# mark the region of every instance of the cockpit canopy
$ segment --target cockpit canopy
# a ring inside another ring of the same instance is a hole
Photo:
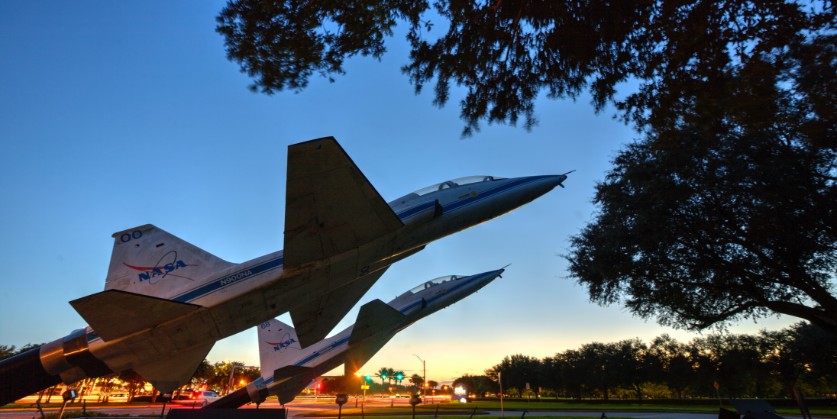
[[[424,283],[408,291],[408,293],[413,294],[423,291],[437,285],[445,283],[451,281],[466,277],[462,275],[448,275],[431,280]]]
[[[397,202],[402,202],[416,198],[430,193],[460,186],[478,183],[505,179],[506,178],[491,176],[484,176],[479,175],[475,176],[471,176],[454,179],[428,186],[406,195],[394,201]]]

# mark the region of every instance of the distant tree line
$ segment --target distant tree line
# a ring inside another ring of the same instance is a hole
[[[28,351],[32,349],[40,347],[44,343],[38,344],[33,344],[29,343],[19,348],[14,345],[6,345],[0,344],[0,360],[14,356]]]
[[[209,363],[205,358],[198,367],[190,381],[175,391],[175,396],[194,389],[209,389],[222,393],[239,388],[244,383],[248,383],[260,377],[260,369],[256,367],[249,367],[238,361]],[[131,370],[127,370],[120,373],[114,373],[99,377],[91,378],[86,378],[68,386],[78,389],[81,395],[93,391],[100,395],[100,400],[104,401],[106,396],[119,393],[127,395],[129,403],[136,396],[142,394],[147,382],[141,375]],[[0,344],[0,360],[17,355],[38,347],[43,344],[27,344],[19,348],[12,345]],[[59,391],[63,384],[59,384],[50,389],[46,389],[42,394],[47,400]],[[237,366],[231,380],[232,365]]]
[[[484,376],[465,376],[456,380],[453,385],[464,384],[470,392],[480,395],[499,392],[498,377],[502,378],[503,393],[509,396],[534,396],[576,398],[629,398],[633,399],[650,398],[718,397],[727,398],[754,397],[786,397],[793,386],[799,387],[808,397],[821,397],[837,394],[837,337],[809,323],[799,323],[781,331],[763,331],[756,335],[732,334],[713,334],[682,343],[664,334],[647,344],[637,338],[608,343],[593,342],[542,359],[520,354],[505,357],[500,363],[486,370]]]
[[[499,393],[501,377],[503,393],[511,397],[543,397],[619,399],[718,397],[725,398],[759,397],[787,397],[792,387],[799,387],[807,397],[827,397],[837,395],[837,337],[817,326],[803,322],[778,331],[762,331],[755,335],[718,333],[696,338],[685,344],[664,334],[646,343],[639,339],[631,339],[608,343],[592,342],[541,359],[521,354],[506,356],[501,362],[486,370],[485,375],[460,377],[453,382],[453,387],[464,386],[470,394],[480,395]],[[352,376],[322,378],[318,392],[323,394],[344,393],[359,394],[361,381],[371,386],[367,394],[378,393],[416,391],[424,384],[421,376],[404,377],[403,372],[383,367],[376,375],[381,381]],[[260,369],[237,362],[218,362],[212,365],[205,359],[197,369],[192,379],[180,389],[212,389],[221,393],[235,389],[259,377]],[[126,392],[131,399],[145,387],[145,381],[136,373],[129,371],[93,379],[87,379],[75,385],[78,389],[106,387],[107,392]],[[17,351],[14,346],[0,345],[0,360],[38,345],[27,345]],[[427,388],[436,390],[440,383],[428,379]],[[230,389],[230,375],[233,364],[236,368]],[[406,377],[412,385],[406,386],[398,384]]]

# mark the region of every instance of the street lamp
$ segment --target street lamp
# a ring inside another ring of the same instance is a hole
[[[359,372],[355,372],[355,376],[359,378],[361,383],[361,390],[363,390],[363,402],[365,405],[365,398],[366,392],[369,388],[369,384],[372,380],[371,381],[371,376],[365,376],[358,371]],[[357,397],[356,400],[356,406],[354,407],[357,407]]]
[[[423,379],[422,387],[425,388],[426,388],[426,364],[424,360],[416,354],[412,354],[416,357],[422,362],[423,366],[423,372],[422,381]]]

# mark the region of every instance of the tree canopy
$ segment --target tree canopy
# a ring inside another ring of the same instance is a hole
[[[604,0],[568,1],[531,0],[441,1],[373,1],[231,0],[217,17],[217,31],[224,37],[228,58],[254,79],[251,89],[269,94],[287,89],[303,89],[314,73],[330,78],[343,73],[344,60],[357,55],[380,58],[386,50],[386,42],[399,22],[406,25],[411,54],[403,69],[418,92],[434,81],[435,103],[440,106],[448,102],[452,83],[467,90],[460,104],[461,117],[466,121],[465,135],[471,133],[483,121],[515,124],[522,117],[527,128],[535,125],[534,102],[541,93],[553,98],[576,97],[588,88],[598,110],[612,99],[625,116],[640,124],[667,124],[676,119],[681,109],[696,100],[708,104],[717,100],[729,81],[729,72],[746,71],[755,85],[771,72],[770,65],[794,66],[787,54],[805,44],[825,42],[834,45],[831,39],[811,39],[834,28],[834,11],[831,2],[778,0],[665,2],[661,1],[616,2]],[[825,76],[806,80],[819,88],[834,84],[830,74]],[[638,88],[615,99],[618,87],[638,81]]]

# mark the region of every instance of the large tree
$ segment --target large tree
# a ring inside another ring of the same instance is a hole
[[[775,331],[762,331],[760,337],[764,348],[766,369],[781,380],[781,384],[785,389],[810,383],[817,383],[824,388],[834,388],[837,383],[837,335],[826,333],[816,326],[805,323],[798,323],[786,329]]]
[[[510,356],[506,356],[501,363],[490,368],[485,371],[486,376],[499,383],[499,378],[502,378],[502,387],[506,389],[511,388],[516,388],[522,391],[523,389],[528,388],[536,390],[541,386],[541,375],[539,372],[542,367],[540,360],[530,356],[519,354],[515,354]]]
[[[622,302],[637,316],[656,317],[661,323],[698,330],[736,320],[780,313],[805,319],[837,334],[837,299],[834,282],[837,265],[837,136],[834,113],[837,106],[837,56],[833,7],[826,3],[823,14],[803,13],[802,5],[756,1],[737,15],[709,14],[728,24],[740,22],[749,29],[729,28],[713,19],[700,21],[712,35],[698,41],[714,45],[714,55],[686,54],[682,70],[666,68],[660,85],[649,86],[623,104],[635,107],[633,116],[646,135],[617,154],[603,183],[598,184],[595,199],[599,209],[594,220],[571,240],[570,275],[587,287],[591,300],[603,304]],[[669,54],[676,57],[685,51],[671,50]],[[713,9],[717,3],[699,3]]]
[[[133,370],[126,370],[118,374],[118,378],[124,383],[124,385],[128,392],[128,403],[132,402],[134,398],[138,391],[142,389],[146,382],[141,375]]]
[[[215,377],[215,369],[213,365],[209,363],[208,359],[204,359],[199,365],[194,373],[191,378],[189,383],[193,388],[197,388],[203,384],[207,384],[212,381]]]
[[[652,382],[660,382],[665,383],[677,398],[682,398],[689,385],[695,378],[692,364],[687,355],[686,346],[665,333],[651,341],[647,351],[648,359],[644,366],[651,368],[646,374]]]
[[[587,287],[592,301],[604,304],[622,302],[637,316],[658,318],[663,324],[698,329],[741,318],[755,318],[777,312],[802,318],[837,334],[837,298],[833,287],[837,255],[837,190],[834,180],[835,151],[816,147],[793,132],[778,135],[729,132],[722,137],[706,138],[704,130],[697,128],[691,133],[685,131],[676,145],[648,141],[632,144],[619,154],[605,181],[597,186],[596,203],[601,207],[595,221],[572,239],[570,274]]]
[[[465,388],[469,395],[474,394],[479,397],[483,397],[488,393],[496,394],[499,390],[499,386],[496,381],[484,375],[471,376],[467,374],[454,380],[451,387],[455,389],[461,385]]]

